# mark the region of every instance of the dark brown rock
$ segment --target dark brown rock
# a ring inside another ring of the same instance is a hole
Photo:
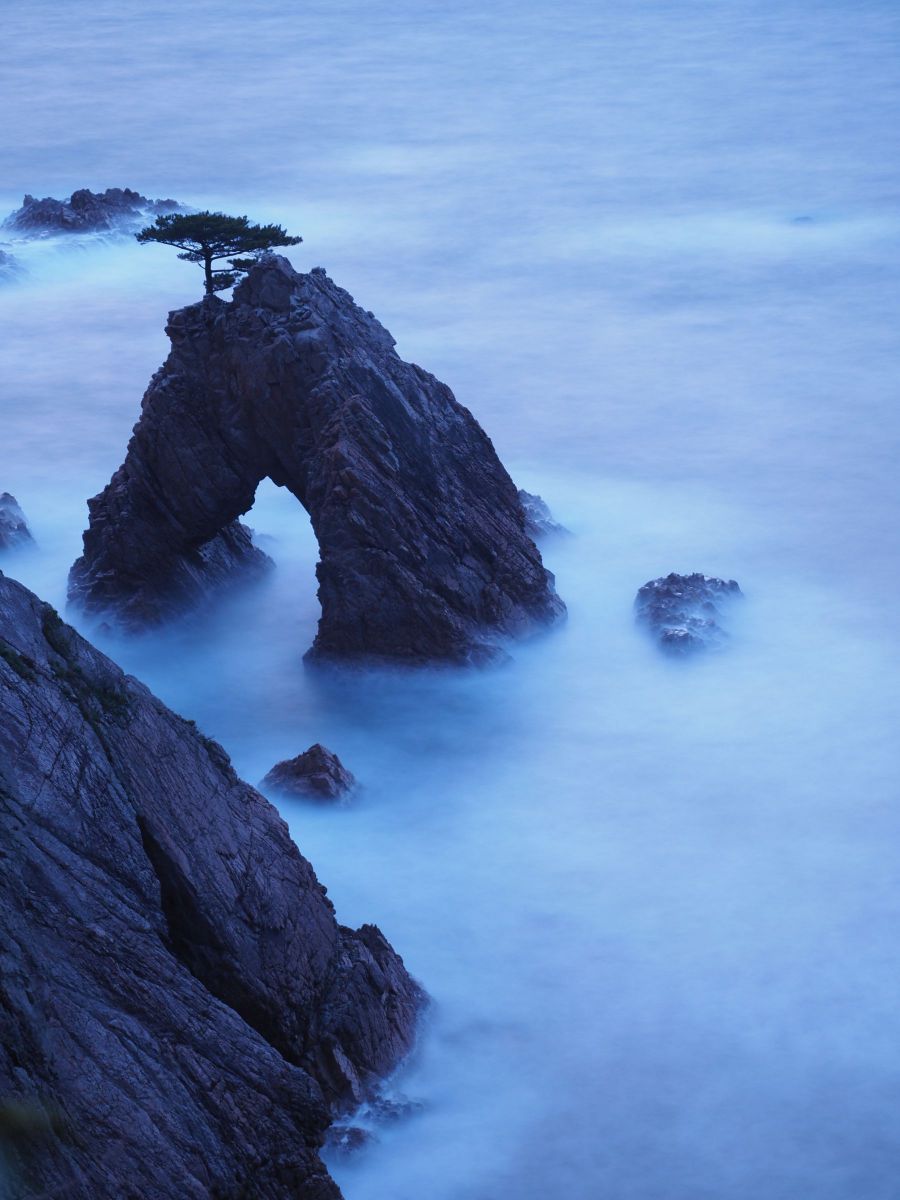
[[[336,755],[317,742],[306,751],[292,759],[281,761],[266,774],[261,786],[290,796],[321,801],[334,801],[346,796],[352,791],[356,784],[355,778],[343,765]]]
[[[90,525],[84,536],[84,553],[70,573],[70,599],[88,612],[115,616],[124,627],[140,628],[182,613],[210,590],[196,562],[197,548],[209,545],[252,505],[258,482],[267,477],[289,488],[309,513],[321,552],[317,572],[322,615],[312,654],[317,659],[472,662],[494,656],[499,639],[538,630],[565,612],[526,528],[518,493],[483,430],[443,383],[396,355],[392,336],[319,269],[299,275],[284,258],[269,254],[250,271],[229,304],[213,296],[169,316],[171,353],[147,391],[126,459],[102,494],[89,501]],[[242,572],[241,554],[234,557],[234,574]]]
[[[663,650],[674,655],[684,655],[695,651],[721,648],[729,638],[720,623],[724,608],[734,599],[743,595],[735,580],[727,581],[697,573],[685,576],[672,573],[667,576],[649,582],[639,589],[635,602],[636,620],[650,632]]]
[[[34,543],[24,515],[14,496],[5,492],[0,494],[0,551],[20,548]]]
[[[94,649],[22,586],[0,575],[0,1152],[15,1176],[4,1193],[18,1197],[65,1196],[67,1200],[201,1200],[252,1195],[260,1200],[336,1200],[339,1194],[317,1155],[332,1114],[357,1106],[411,1048],[422,993],[381,933],[369,924],[356,931],[338,925],[326,894],[272,805],[236,776],[224,752]]]

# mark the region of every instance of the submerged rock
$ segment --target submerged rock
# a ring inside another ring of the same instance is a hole
[[[158,200],[150,199],[129,188],[108,188],[104,193],[95,193],[86,188],[75,191],[68,200],[59,200],[49,197],[39,199],[26,193],[22,206],[6,219],[4,227],[23,234],[38,235],[130,230],[154,216],[183,209],[177,201],[170,199]]]
[[[377,927],[345,928],[272,805],[236,776],[225,753],[87,643],[24,587],[0,575],[0,1088],[0,1156],[15,1178],[4,1181],[13,1196],[138,1197],[148,1200],[250,1196],[265,1200],[337,1200],[339,1193],[320,1162],[319,1149],[332,1115],[358,1106],[411,1047],[423,995]]]
[[[525,517],[525,528],[528,535],[534,539],[553,534],[564,534],[568,532],[565,527],[555,521],[548,506],[541,496],[519,489],[518,494]]]
[[[14,549],[33,544],[33,540],[24,515],[14,496],[5,492],[0,494],[0,550]]]
[[[720,606],[743,594],[735,580],[726,581],[698,573],[684,576],[672,573],[667,576],[647,583],[638,591],[635,603],[636,620],[650,631],[664,650],[677,655],[703,649],[713,649],[722,647],[728,636],[719,624],[722,614]]]
[[[149,386],[125,461],[102,493],[89,502],[90,524],[84,536],[84,552],[70,574],[70,600],[88,612],[112,615],[130,629],[161,622],[204,600],[210,582],[196,566],[196,551],[252,506],[258,483],[266,478],[289,488],[309,513],[320,551],[317,573],[322,614],[311,655],[317,659],[474,662],[493,657],[498,639],[535,631],[565,612],[529,533],[519,495],[484,431],[444,384],[396,354],[392,336],[320,269],[299,275],[283,257],[266,255],[235,290],[231,304],[214,296],[171,314],[167,328],[173,348]]]
[[[0,282],[9,282],[15,279],[21,274],[21,267],[17,259],[6,251],[0,250]]]
[[[292,759],[279,762],[266,774],[261,786],[295,797],[329,801],[337,800],[347,795],[356,785],[356,779],[343,765],[336,755],[317,742],[306,751]]]

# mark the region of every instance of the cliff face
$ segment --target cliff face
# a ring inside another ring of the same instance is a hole
[[[331,1200],[339,1195],[316,1153],[331,1112],[355,1102],[410,1049],[422,993],[375,926],[354,931],[337,925],[330,902],[271,804],[235,775],[224,752],[89,645],[22,586],[0,575],[0,1160],[6,1150],[14,1195],[65,1195],[68,1200],[180,1200],[253,1196],[263,1200]]]
[[[319,269],[301,276],[281,257],[267,255],[236,290],[230,305],[214,297],[170,315],[171,354],[150,385],[124,462],[102,494],[89,501],[90,525],[84,537],[84,553],[70,573],[70,598],[90,612],[112,614],[125,626],[137,627],[161,621],[199,602],[214,582],[204,568],[203,555],[219,562],[218,579],[253,566],[252,547],[223,545],[238,516],[251,508],[258,483],[266,477],[289,488],[309,513],[321,552],[317,570],[322,616],[312,653],[317,658],[461,662],[490,656],[497,637],[524,634],[558,618],[565,611],[527,529],[518,493],[481,427],[442,382],[396,355],[391,335]]]

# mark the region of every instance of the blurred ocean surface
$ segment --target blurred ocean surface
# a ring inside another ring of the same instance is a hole
[[[331,1166],[349,1200],[898,1200],[900,1182],[900,809],[898,805],[898,344],[900,9],[896,3],[724,0],[459,4],[198,0],[191,5],[5,0],[0,109],[6,116],[0,208],[10,212],[22,197],[118,186],[283,223],[306,240],[290,254],[299,270],[320,264],[393,332],[400,352],[445,379],[485,426],[519,485],[542,494],[574,536],[543,547],[571,615],[562,631],[515,649],[511,667],[482,674],[309,676],[300,661],[316,629],[315,544],[306,516],[290,495],[264,484],[249,520],[280,569],[257,589],[224,599],[209,619],[129,642],[93,634],[109,653],[225,746],[249,780],[318,739],[338,752],[365,787],[350,810],[281,808],[347,924],[376,920],[435,998],[419,1051],[395,1086],[424,1104],[421,1114],[381,1130],[378,1146]],[[201,273],[164,249],[93,239],[14,246],[30,275],[0,292],[0,488],[18,496],[41,547],[2,565],[60,608],[92,496],[120,463],[146,382],[165,356],[164,313],[200,297]],[[630,605],[638,585],[672,569],[734,576],[746,591],[729,652],[694,663],[666,663],[634,630]]]

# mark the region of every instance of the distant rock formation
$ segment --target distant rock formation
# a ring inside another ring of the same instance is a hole
[[[224,751],[123,673],[22,586],[0,575],[0,1149],[4,1196],[179,1200],[252,1196],[262,1200],[340,1200],[317,1154],[331,1117],[360,1103],[411,1048],[423,995],[379,930],[369,924],[356,931],[337,925],[331,903],[272,805],[237,777]]]
[[[181,210],[182,206],[173,199],[157,200],[150,199],[129,188],[108,188],[104,193],[95,193],[86,188],[75,191],[68,200],[59,200],[49,197],[41,199],[25,194],[22,206],[6,219],[4,227],[22,234],[36,235],[80,233],[129,230],[157,215]]]
[[[323,801],[335,801],[349,794],[357,784],[354,776],[343,765],[337,755],[317,742],[303,753],[291,759],[278,762],[264,777],[261,786],[293,797]]]
[[[554,519],[548,506],[541,496],[519,489],[518,495],[525,517],[525,530],[529,537],[536,539],[551,535],[565,534],[569,531]]]
[[[530,536],[516,489],[479,424],[443,383],[396,355],[392,336],[320,269],[299,275],[283,257],[267,255],[251,270],[229,304],[214,296],[169,315],[171,353],[151,382],[124,462],[102,494],[89,501],[90,525],[84,536],[84,552],[70,574],[70,600],[88,613],[110,615],[130,629],[165,621],[201,601],[210,586],[197,555],[252,506],[258,483],[267,477],[291,490],[310,515],[321,553],[317,573],[322,614],[311,656],[318,659],[477,663],[497,655],[497,639],[530,633],[559,618],[565,610]],[[234,575],[242,572],[247,547],[232,555]]]
[[[736,580],[727,581],[697,573],[685,576],[671,573],[665,577],[648,582],[638,591],[635,603],[636,618],[654,637],[663,650],[674,655],[681,655],[698,650],[720,648],[729,638],[718,622],[722,619],[721,606],[742,595]]]
[[[10,282],[18,277],[21,273],[21,266],[17,259],[12,255],[4,251],[0,250],[0,282]]]
[[[33,544],[33,539],[28,527],[24,514],[14,496],[5,492],[0,494],[0,551],[19,548]]]

